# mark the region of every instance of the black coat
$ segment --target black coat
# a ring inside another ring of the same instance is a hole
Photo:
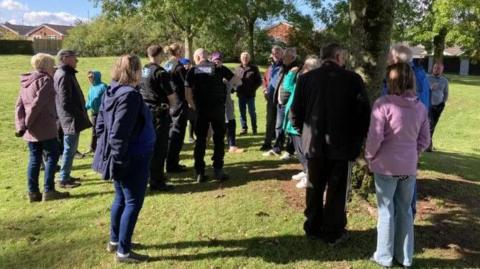
[[[258,67],[250,64],[244,67],[241,65],[235,69],[235,75],[241,78],[242,83],[243,84],[237,87],[237,97],[251,98],[255,97],[256,90],[259,88],[262,83],[262,78],[259,71]]]
[[[299,77],[296,88],[294,100],[290,113],[291,120],[294,128],[302,134],[302,146],[307,158],[325,157],[336,160],[355,160],[359,155],[368,131],[370,116],[370,105],[363,81],[359,75],[355,73],[342,68],[334,62],[327,61],[322,66]]]
[[[54,74],[54,87],[57,93],[56,100],[56,107],[59,120],[61,126],[64,134],[71,134],[80,133],[81,131],[91,127],[92,125],[89,119],[85,105],[85,99],[75,75],[77,71],[73,68],[67,65],[61,65]]]

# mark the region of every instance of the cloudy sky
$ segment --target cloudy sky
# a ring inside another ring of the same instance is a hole
[[[95,7],[92,1],[88,0],[70,0],[66,1],[50,0],[0,0],[0,23],[9,22],[13,24],[38,25],[44,23],[67,25],[72,25],[78,20],[87,20],[100,14],[101,9]]]

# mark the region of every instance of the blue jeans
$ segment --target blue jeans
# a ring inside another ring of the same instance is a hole
[[[80,133],[77,133],[72,135],[68,134],[64,134],[64,138],[63,136],[64,142],[64,146],[62,159],[62,163],[60,171],[60,178],[62,182],[69,181],[70,179],[70,175],[72,168],[74,156],[78,148],[79,139]]]
[[[143,205],[148,180],[150,163],[151,159],[151,154],[144,154],[146,155],[130,156],[129,170],[125,178],[120,181],[114,179],[115,195],[111,210],[111,224],[110,241],[118,243],[118,253],[125,254],[129,253],[131,249],[131,240],[138,217],[140,211]]]
[[[39,192],[39,175],[42,159],[42,153],[45,152],[45,174],[44,191],[47,192],[54,191],[54,177],[59,156],[59,146],[58,142],[56,138],[48,140],[39,142],[28,142],[29,152],[29,160],[27,172],[28,182],[28,192]]]
[[[413,217],[411,205],[416,177],[414,176],[389,176],[374,174],[378,209],[377,238],[377,246],[374,255],[375,261],[383,266],[391,266],[394,259],[405,266],[411,266],[413,257],[414,243]]]
[[[239,97],[238,99],[240,114],[240,120],[242,128],[243,129],[248,129],[246,111],[248,106],[248,111],[250,116],[252,128],[253,131],[257,131],[257,121],[255,103],[255,97],[248,98],[244,97]]]

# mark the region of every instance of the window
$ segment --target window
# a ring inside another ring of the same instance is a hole
[[[55,40],[58,38],[54,35],[50,35],[46,38],[51,40]]]

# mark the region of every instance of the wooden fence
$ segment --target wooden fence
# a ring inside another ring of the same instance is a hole
[[[40,53],[38,52],[48,53],[54,55],[62,48],[62,40],[39,39],[38,39],[34,39],[33,42],[33,47],[34,53]]]

